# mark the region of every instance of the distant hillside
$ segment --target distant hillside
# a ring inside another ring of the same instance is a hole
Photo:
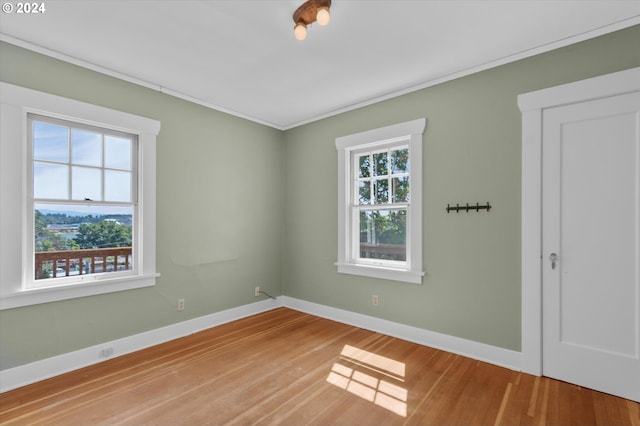
[[[97,223],[107,219],[112,219],[124,225],[131,226],[132,224],[132,215],[116,214],[94,215],[88,215],[84,213],[69,211],[59,211],[43,209],[44,210],[38,210],[42,215],[42,219],[46,225],[55,225],[91,223]]]
[[[42,209],[38,209],[38,211],[44,215],[63,215],[75,217],[76,216],[86,216],[88,215],[84,212],[64,211],[56,210]]]

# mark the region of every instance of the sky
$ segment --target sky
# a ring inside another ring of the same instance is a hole
[[[33,120],[33,158],[34,198],[65,201],[86,200],[113,202],[132,202],[132,152],[134,145],[131,138],[103,133],[98,128],[96,131],[76,128]],[[94,211],[98,207],[74,206],[74,211]]]
[[[92,206],[80,204],[62,204],[40,203],[36,203],[34,206],[34,210],[38,210],[42,212],[46,211],[47,212],[53,211],[73,215],[76,213],[80,213],[83,215],[92,215],[97,216],[101,215],[114,214],[132,215],[132,206],[114,206],[94,205]]]

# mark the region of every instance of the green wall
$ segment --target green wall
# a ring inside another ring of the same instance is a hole
[[[154,287],[0,311],[0,368],[5,369],[234,307],[256,302],[253,287],[258,286],[276,296],[282,294],[283,202],[283,179],[282,132],[50,58],[7,44],[0,44],[0,77],[2,81],[160,120],[161,128],[157,142],[157,269],[161,275]],[[177,312],[177,298],[186,298],[186,311]]]
[[[285,295],[519,351],[520,347],[520,115],[515,98],[521,93],[633,67],[640,66],[640,25],[621,31],[422,90],[283,132],[200,106],[1,42],[0,47],[0,80],[160,120],[163,124],[158,138],[157,267],[161,275],[155,287],[0,311],[0,369],[5,369],[253,302],[253,289],[257,284],[273,295]],[[337,155],[334,138],[421,117],[427,117],[424,156],[424,263],[427,274],[421,286],[338,274],[334,265],[337,255]],[[446,203],[492,203],[491,213],[445,213]],[[186,311],[176,312],[176,299],[186,298]],[[381,305],[374,308],[369,300],[378,293]],[[200,261],[191,253],[205,253]]]
[[[517,105],[518,94],[634,67],[640,66],[640,25],[628,29],[418,91],[285,132],[285,216],[284,293],[289,296],[518,351],[521,338],[520,238],[521,224],[521,115]],[[337,259],[337,164],[336,137],[419,118],[427,118],[424,146],[423,262],[426,273],[422,286],[339,274],[333,264]],[[446,203],[488,202],[494,207],[489,213],[445,213]],[[379,295],[379,307],[371,306],[371,294]]]

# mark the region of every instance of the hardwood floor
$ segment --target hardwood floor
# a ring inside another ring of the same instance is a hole
[[[555,380],[528,375],[438,350],[284,308],[247,318],[15,390],[0,395],[0,425],[112,425],[117,424],[140,425],[248,425],[252,424],[331,425],[625,425],[640,426],[640,404]]]

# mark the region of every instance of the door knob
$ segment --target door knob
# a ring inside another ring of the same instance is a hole
[[[551,261],[551,265],[552,269],[555,269],[556,267],[556,263],[558,259],[558,255],[555,253],[551,253],[550,257],[549,255],[549,260]]]

